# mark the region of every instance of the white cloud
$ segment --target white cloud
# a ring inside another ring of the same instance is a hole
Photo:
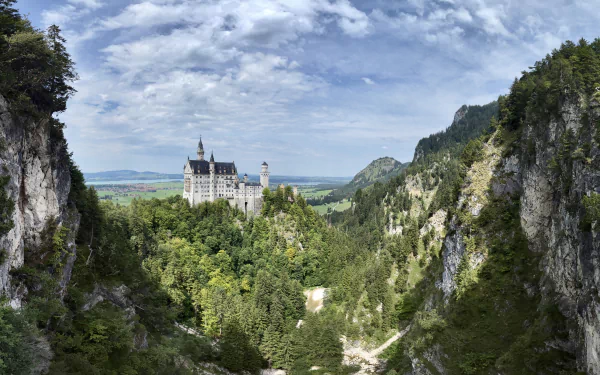
[[[198,132],[202,132],[219,156],[233,155],[241,167],[255,159],[268,159],[284,173],[352,175],[363,159],[380,157],[382,150],[400,160],[409,160],[417,139],[448,126],[455,111],[462,104],[482,104],[505,92],[514,76],[569,37],[594,36],[600,16],[593,11],[594,0],[578,0],[572,8],[561,7],[565,1],[508,3],[500,0],[405,1],[373,0],[141,0],[135,3],[106,2],[105,7],[99,0],[69,0],[64,4],[44,11],[44,21],[63,25],[82,80],[76,83],[78,92],[61,118],[67,122],[67,135],[83,170],[126,168],[177,171],[188,152],[193,153]],[[360,155],[347,155],[348,147],[361,147]]]
[[[470,13],[467,9],[463,8],[459,8],[452,13],[453,17],[459,21],[465,23],[470,23],[474,20],[473,19]]]
[[[58,25],[64,28],[70,23],[83,17],[102,7],[104,4],[97,0],[68,0],[68,4],[65,4],[55,9],[47,10],[42,11],[41,16],[44,27],[47,27],[51,25]]]
[[[66,24],[75,18],[79,17],[80,15],[75,6],[68,4],[61,7],[56,10],[47,10],[42,12],[42,21],[45,27],[52,25],[58,25],[62,26]]]
[[[162,25],[189,23],[197,27],[210,27],[221,39],[234,41],[247,40],[274,46],[297,39],[300,34],[323,31],[318,19],[320,13],[337,17],[338,26],[347,34],[353,36],[363,36],[368,33],[369,23],[367,15],[357,9],[347,0],[309,0],[305,1],[263,0],[246,1],[240,0],[224,0],[220,2],[199,3],[195,1],[185,0],[175,4],[168,2],[158,4],[148,1],[127,6],[119,15],[101,21],[105,29],[117,29],[137,27],[149,28]]]
[[[228,62],[241,53],[234,47],[226,48],[211,40],[210,29],[176,29],[166,35],[153,35],[131,42],[111,45],[101,50],[108,55],[106,61],[109,67],[115,68],[125,73],[134,74],[144,71],[158,72],[171,70],[174,66],[180,69],[203,68],[213,67],[217,64]]]
[[[80,5],[84,7],[94,9],[98,9],[105,5],[105,4],[98,0],[68,0],[69,3],[77,5]]]
[[[488,7],[483,7],[476,11],[476,15],[483,20],[483,29],[491,35],[511,36],[510,32],[506,29],[502,21],[504,13],[501,7],[494,8]]]
[[[369,78],[365,77],[360,78],[367,84],[370,85],[375,85],[375,82]]]

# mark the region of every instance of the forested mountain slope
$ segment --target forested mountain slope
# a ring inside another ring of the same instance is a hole
[[[337,216],[337,225],[359,238],[366,238],[369,247],[380,246],[392,256],[401,273],[396,285],[395,315],[402,327],[411,324],[409,333],[388,353],[388,369],[402,373],[425,374],[533,374],[600,373],[599,278],[600,229],[600,42],[597,38],[592,44],[582,40],[577,45],[567,42],[516,80],[508,95],[500,98],[498,113],[481,136],[469,140],[466,145],[443,136],[461,133],[454,129],[457,121],[444,133],[422,141],[417,148],[413,163],[404,174],[386,185],[355,195],[355,210]],[[382,232],[378,238],[366,236],[364,227]],[[460,155],[454,162],[448,155]],[[465,116],[461,109],[455,119]],[[457,137],[464,143],[469,137]],[[474,128],[484,129],[482,123]]]
[[[418,162],[428,155],[443,150],[457,150],[462,148],[469,140],[482,134],[489,128],[489,120],[492,116],[496,116],[498,112],[498,102],[493,102],[483,106],[475,105],[470,106],[464,105],[456,112],[452,124],[446,130],[433,134],[420,140],[415,149],[415,154],[413,162]]]
[[[402,163],[390,157],[383,157],[373,161],[366,167],[357,173],[349,183],[339,188],[335,189],[328,194],[324,196],[307,200],[312,205],[317,205],[340,201],[351,197],[359,189],[365,189],[370,187],[377,182],[384,183],[397,176],[411,164],[409,163]]]
[[[363,188],[372,184],[378,181],[383,182],[388,180],[392,177],[398,175],[403,169],[407,167],[409,163],[402,163],[390,157],[383,157],[373,161],[366,167],[356,174],[352,180],[348,185],[357,188]]]

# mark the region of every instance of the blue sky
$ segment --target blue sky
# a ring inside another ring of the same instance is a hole
[[[194,157],[198,136],[202,133],[205,149],[214,151],[217,161],[235,161],[240,172],[256,173],[265,159],[274,174],[351,176],[375,158],[389,155],[401,161],[410,161],[418,139],[447,127],[461,104],[486,104],[505,92],[514,78],[565,40],[592,39],[600,36],[600,0],[540,1],[446,0],[166,0],[127,1],[117,0],[19,0],[18,7],[39,28],[55,23],[62,27],[81,79],[75,84],[78,92],[70,101],[68,110],[59,116],[67,125],[66,137],[77,162],[85,172],[125,169],[148,170],[173,173],[181,171],[187,156]]]

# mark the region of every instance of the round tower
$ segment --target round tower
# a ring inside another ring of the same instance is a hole
[[[197,149],[197,160],[204,160],[204,150],[202,140],[200,135],[200,138]]]
[[[214,156],[212,152],[211,151],[211,155],[209,165],[210,181],[209,192],[210,200],[212,203],[215,199],[215,186],[216,182],[215,177],[215,165]]]
[[[260,178],[260,185],[266,188],[269,187],[269,177],[270,173],[268,170],[268,164],[265,162],[263,162],[261,167]]]

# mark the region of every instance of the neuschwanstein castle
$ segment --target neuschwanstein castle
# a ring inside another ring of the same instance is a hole
[[[209,162],[204,159],[204,150],[201,138],[197,150],[197,160],[188,160],[184,168],[184,189],[183,196],[193,205],[208,201],[212,202],[218,199],[226,199],[232,206],[236,206],[246,213],[259,214],[262,207],[263,197],[262,190],[269,186],[269,177],[268,164],[263,161],[260,176],[260,183],[248,181],[248,177],[245,173],[243,180],[239,180],[237,169],[234,162],[215,162],[212,152]]]

